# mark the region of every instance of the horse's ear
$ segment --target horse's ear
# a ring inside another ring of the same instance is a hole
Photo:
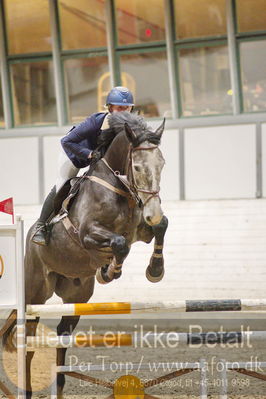
[[[137,137],[135,133],[132,130],[128,124],[129,123],[125,123],[124,125],[126,134],[127,137],[130,142],[133,143],[137,141]]]
[[[162,123],[157,129],[155,132],[156,136],[160,139],[164,130],[165,124],[165,118],[164,118]]]

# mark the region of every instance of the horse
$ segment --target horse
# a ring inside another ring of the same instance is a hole
[[[158,282],[163,278],[164,272],[163,247],[168,221],[161,208],[159,193],[161,173],[165,161],[159,148],[161,137],[164,130],[165,119],[154,133],[148,126],[143,117],[130,112],[120,112],[109,115],[109,129],[100,133],[101,141],[109,145],[103,157],[96,162],[93,168],[81,178],[78,195],[74,198],[69,211],[54,224],[48,246],[39,246],[30,241],[35,224],[29,230],[26,241],[25,262],[26,290],[26,304],[44,304],[55,293],[66,303],[87,303],[93,294],[95,278],[102,284],[106,284],[121,276],[123,263],[129,252],[132,244],[137,241],[150,242],[155,237],[154,248],[145,276],[152,282]],[[63,317],[57,327],[57,335],[73,332],[79,320],[79,316]],[[26,361],[27,373],[27,399],[32,397],[30,366],[34,352],[28,352]],[[39,318],[27,321],[27,335],[35,335]],[[57,365],[65,365],[66,348],[57,348]],[[63,395],[65,376],[58,374],[57,381],[59,397]],[[7,349],[12,350],[9,337],[13,326],[4,335],[4,343]]]

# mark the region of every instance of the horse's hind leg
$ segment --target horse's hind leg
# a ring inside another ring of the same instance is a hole
[[[26,297],[27,304],[41,304],[45,303],[47,299],[51,296],[54,288],[55,282],[55,276],[51,274],[46,280],[44,277],[42,281],[40,274],[38,282],[39,283],[34,285],[34,281],[35,280],[26,281]],[[31,372],[31,364],[35,351],[27,351],[26,358],[26,398],[29,399],[32,397]],[[34,320],[28,320],[26,324],[26,336],[35,336],[37,328],[39,321],[39,316]],[[31,281],[32,285],[31,289],[28,289],[30,282]]]
[[[54,272],[47,275],[46,267],[36,253],[35,245],[28,238],[27,243],[25,261],[25,278],[26,276],[25,284],[26,304],[43,304],[53,295],[56,280],[56,276]],[[28,351],[26,357],[26,395],[27,399],[32,398],[31,373],[31,363],[35,352]],[[35,320],[27,321],[26,326],[27,336],[35,336],[39,320],[37,317]]]
[[[163,248],[164,238],[168,225],[168,219],[164,215],[160,223],[151,227],[155,238],[153,255],[152,253],[149,265],[146,270],[146,276],[149,281],[153,282],[157,282],[161,281],[164,275],[164,269]]]
[[[31,374],[31,363],[35,352],[33,351],[27,351],[26,358],[26,399],[30,399],[32,396]],[[34,336],[36,335],[36,331],[38,324],[39,320],[38,316],[35,320],[27,321],[26,326],[26,336]]]
[[[71,335],[77,324],[80,318],[79,316],[63,316],[58,326],[57,327],[57,334],[58,336],[67,335]],[[56,364],[57,366],[61,366],[65,365],[65,359],[67,348],[57,348],[56,351]],[[57,394],[58,398],[63,398],[63,390],[65,383],[65,375],[63,374],[58,373],[57,376]]]
[[[64,303],[85,303],[89,300],[93,293],[94,287],[94,277],[86,279],[86,281],[82,281],[78,279],[68,279],[60,275],[55,290],[56,294],[61,297]],[[77,324],[80,318],[79,316],[63,316],[57,328],[57,335],[71,335]],[[63,390],[65,383],[65,374],[57,374],[57,392],[58,398],[63,398]],[[56,362],[57,366],[61,366],[65,365],[66,348],[58,348],[56,351]]]

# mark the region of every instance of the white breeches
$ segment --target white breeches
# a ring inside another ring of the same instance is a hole
[[[59,155],[58,164],[58,173],[56,181],[56,191],[58,192],[59,190],[64,184],[67,180],[71,178],[76,177],[79,171],[79,168],[76,168],[71,161],[67,156],[63,149],[62,148]]]

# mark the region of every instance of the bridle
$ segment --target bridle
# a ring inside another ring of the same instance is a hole
[[[143,147],[139,146],[137,147],[133,147],[130,143],[130,148],[128,154],[128,159],[126,168],[126,172],[127,178],[129,182],[131,190],[134,191],[137,196],[142,204],[142,206],[145,206],[151,199],[155,197],[159,197],[159,193],[160,189],[155,191],[156,190],[146,190],[148,189],[138,187],[138,186],[135,180],[133,168],[133,152],[140,151],[144,151],[157,149],[159,145],[155,145],[151,147]],[[144,203],[143,204],[141,198],[140,200],[138,193],[140,192],[146,194],[150,194],[150,196],[146,199]]]
[[[140,147],[142,146],[135,147],[131,144],[127,155],[125,171],[126,175],[121,175],[120,171],[116,170],[116,171],[113,170],[104,157],[100,160],[104,162],[104,163],[111,171],[129,191],[129,195],[133,198],[134,202],[138,204],[139,208],[145,206],[151,199],[155,197],[159,197],[159,190],[146,190],[148,189],[138,187],[134,177],[133,166],[133,152],[137,151],[148,150],[153,150],[158,148],[158,145],[150,147]],[[99,183],[116,192],[119,194],[125,196],[122,191],[115,188],[112,189],[108,183],[108,185],[102,181],[100,183],[100,179],[91,177],[89,178],[94,180],[97,179],[98,183]],[[145,194],[150,194],[150,196],[146,199],[144,203],[142,201],[139,195],[139,191]]]

